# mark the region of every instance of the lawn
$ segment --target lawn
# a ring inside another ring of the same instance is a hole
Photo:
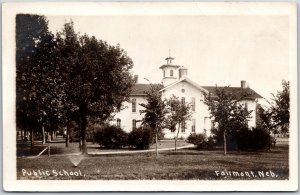
[[[129,180],[143,179],[150,180],[155,179],[172,180],[176,179],[183,180],[197,180],[240,179],[281,179],[289,179],[288,145],[275,147],[271,152],[264,151],[258,152],[245,152],[229,151],[227,157],[223,155],[221,150],[207,151],[198,151],[194,149],[184,149],[180,150],[176,153],[169,151],[161,152],[158,159],[156,159],[154,153],[129,154],[117,155],[107,155],[85,156],[77,167],[74,167],[70,159],[75,159],[79,156],[54,156],[50,157],[44,156],[36,158],[17,158],[17,179],[94,179],[102,180],[111,179],[118,180],[122,179]],[[239,176],[235,175],[231,171],[238,172]],[[267,177],[266,174],[271,175],[275,177]],[[33,175],[29,176],[30,172]]]
[[[35,156],[39,154],[45,148],[50,145],[51,147],[51,155],[63,154],[78,153],[80,152],[79,147],[79,143],[77,142],[69,143],[69,147],[67,148],[66,149],[64,139],[61,138],[57,141],[53,142],[42,145],[40,141],[35,143],[35,147],[31,147],[29,142],[20,142],[22,141],[17,142],[17,156],[20,157],[31,156]],[[128,151],[137,150],[133,148],[114,149],[110,149],[100,148],[99,144],[90,142],[87,142],[87,146],[88,152],[111,152],[124,151]],[[158,142],[158,148],[174,148],[174,140],[163,140]],[[177,143],[177,147],[185,146],[189,144],[188,143],[182,140],[178,140]],[[150,146],[150,150],[155,148],[155,144],[154,144]],[[48,155],[47,151],[42,154],[43,155]]]

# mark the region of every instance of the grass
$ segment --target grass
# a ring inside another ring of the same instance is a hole
[[[51,155],[63,154],[78,153],[80,152],[79,147],[79,143],[77,142],[69,143],[69,147],[67,149],[65,146],[64,140],[60,139],[60,141],[56,142],[47,143],[44,145],[41,144],[41,142],[36,142],[35,146],[31,147],[29,142],[21,142],[21,141],[17,143],[17,156],[20,157],[30,156],[34,156],[38,155],[41,151],[49,145],[52,147],[50,147]],[[107,152],[116,151],[123,151],[136,150],[131,148],[117,149],[110,149],[100,148],[98,144],[92,144],[91,142],[87,142],[88,152],[92,152],[103,151]],[[170,148],[174,147],[174,140],[167,140],[165,141],[159,141],[158,146],[158,148]],[[182,140],[178,140],[177,143],[177,147],[188,145],[189,144]],[[154,144],[150,146],[150,150],[155,148],[155,144]],[[48,155],[47,150],[46,152],[41,155]]]
[[[154,153],[136,154],[85,156],[78,167],[74,167],[70,159],[77,157],[60,156],[32,158],[17,158],[17,179],[58,179],[63,180],[67,179],[102,180],[139,180],[143,179],[150,180],[154,179],[171,180],[177,179],[182,180],[199,180],[258,179],[274,179],[278,180],[288,179],[289,177],[288,146],[278,146],[270,152],[265,151],[257,152],[244,152],[230,151],[227,156],[223,155],[222,150],[206,151],[199,151],[192,149],[186,149],[180,150],[176,153],[169,151],[161,152],[158,159],[156,159]],[[217,176],[215,171],[226,171],[231,171],[248,172],[252,171],[257,175],[258,171],[271,171],[277,175],[277,177],[249,177]],[[34,171],[38,172],[40,170],[41,174],[28,176],[27,173]],[[43,176],[43,171],[49,171],[50,176]],[[56,175],[60,170],[62,175]]]

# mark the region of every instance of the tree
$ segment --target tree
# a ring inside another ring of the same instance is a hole
[[[268,130],[269,134],[269,150],[271,150],[271,144],[272,146],[271,137],[271,133],[272,131],[275,135],[275,128],[274,124],[272,120],[272,110],[268,108],[264,108],[259,104],[258,103],[257,110],[257,127],[259,128]]]
[[[270,138],[270,144],[269,151],[271,148],[271,132],[276,133],[280,128],[281,133],[288,133],[289,131],[289,120],[290,116],[289,109],[289,104],[290,100],[289,96],[290,92],[289,87],[289,82],[284,80],[282,82],[283,91],[278,91],[276,95],[272,94],[273,98],[271,102],[267,101],[269,103],[269,107],[265,106],[266,107],[258,106],[258,107],[257,111],[260,123],[258,124],[264,128],[268,129]]]
[[[190,120],[192,115],[190,103],[186,103],[182,101],[179,100],[178,97],[177,97],[173,95],[168,101],[168,105],[170,110],[170,114],[168,117],[169,125],[169,129],[170,127],[171,131],[175,131],[176,129],[176,125],[178,125],[177,132],[175,138],[175,153],[177,150],[177,145],[178,135],[180,131],[181,130],[185,128],[186,128],[186,122]]]
[[[145,90],[147,103],[145,105],[144,103],[140,104],[141,106],[145,108],[145,110],[141,110],[140,113],[144,113],[144,116],[142,120],[142,124],[148,126],[153,130],[155,134],[156,152],[156,157],[158,157],[158,134],[166,125],[166,116],[169,112],[168,108],[167,110],[166,100],[162,100],[162,98],[160,90],[163,86],[159,85],[150,84],[150,88],[147,92]]]
[[[272,94],[273,96],[271,107],[272,119],[274,122],[276,127],[280,127],[282,133],[288,133],[289,131],[290,108],[290,91],[289,82],[284,80],[282,82],[282,87],[283,87],[282,91],[278,91],[276,95]]]
[[[61,69],[63,76],[64,84],[67,97],[66,101],[70,102],[74,107],[74,112],[78,112],[78,120],[80,135],[82,142],[82,153],[87,154],[86,141],[86,129],[88,118],[96,116],[103,121],[109,117],[111,113],[120,109],[123,101],[128,100],[133,82],[133,78],[129,71],[132,67],[133,63],[126,53],[119,45],[115,46],[112,46],[101,40],[97,40],[94,36],[90,37],[87,34],[82,36],[74,32],[74,26],[73,22],[65,24],[62,32],[57,35],[58,44],[61,46]]]
[[[211,116],[217,124],[216,133],[223,136],[224,156],[227,152],[227,139],[228,135],[232,135],[236,131],[248,128],[248,120],[250,117],[251,112],[241,103],[241,100],[248,95],[247,93],[243,94],[239,97],[236,97],[228,91],[228,87],[220,87],[222,88],[216,86],[215,91],[215,97],[211,94],[206,94],[204,102],[208,106]]]
[[[54,36],[48,31],[48,22],[44,16],[24,14],[18,14],[16,18],[16,68],[17,66],[16,75],[17,73],[16,80],[17,86],[16,90],[17,126],[30,131],[31,137],[31,146],[34,142],[34,131],[41,131],[43,144],[45,143],[45,124],[50,122],[50,116],[52,117],[51,122],[52,124],[55,120],[55,116],[59,117],[58,110],[59,102],[58,98],[59,94],[57,90],[59,86],[56,81],[59,81],[56,77],[58,73],[57,69],[59,56]]]

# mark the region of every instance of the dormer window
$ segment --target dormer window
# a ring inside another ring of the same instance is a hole
[[[173,70],[170,70],[170,76],[173,77]]]

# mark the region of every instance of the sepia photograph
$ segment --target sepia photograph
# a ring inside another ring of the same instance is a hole
[[[3,139],[4,189],[8,191],[206,191],[258,191],[293,191],[298,189],[297,64],[297,30],[296,3],[193,3],[175,2],[129,3],[5,3],[2,8],[3,32],[3,118],[4,126]]]

